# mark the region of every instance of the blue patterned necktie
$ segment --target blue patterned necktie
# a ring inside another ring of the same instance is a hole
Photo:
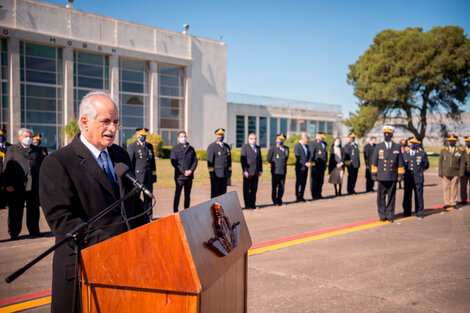
[[[109,167],[108,160],[108,156],[106,151],[102,151],[99,156],[100,159],[103,165],[103,169],[105,172],[107,176],[113,187],[113,188],[116,187],[116,182],[114,176]]]

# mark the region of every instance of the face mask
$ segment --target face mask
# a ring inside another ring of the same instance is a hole
[[[221,136],[216,139],[220,142],[223,142],[224,140],[224,136]]]
[[[276,142],[277,146],[278,144],[279,146],[283,144],[283,141],[279,140],[277,140]]]
[[[449,141],[449,145],[452,147],[454,147],[456,145],[456,141]]]
[[[5,137],[4,136],[0,136],[0,143],[5,141]]]
[[[30,146],[33,141],[34,140],[30,137],[25,137],[22,139],[22,143],[26,146]]]
[[[341,144],[340,142],[335,142],[335,144],[334,142],[335,146],[339,147]]]
[[[391,141],[392,135],[393,134],[387,133],[384,134],[385,141]]]
[[[249,144],[251,145],[255,145],[256,144],[256,140],[255,139],[251,139],[250,141],[249,139]]]
[[[179,138],[179,143],[182,144],[186,144],[187,142],[187,138],[186,137],[183,137]]]
[[[355,142],[355,138],[353,138],[355,137],[351,138],[351,142],[355,143],[353,142]]]
[[[144,136],[142,136],[138,138],[140,142],[144,142],[146,139],[146,137]]]
[[[417,144],[412,144],[411,147],[412,150],[416,150],[418,148]]]

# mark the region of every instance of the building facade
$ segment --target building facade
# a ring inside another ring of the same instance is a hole
[[[17,142],[17,129],[25,127],[43,135],[43,144],[53,150],[67,143],[61,131],[62,127],[78,117],[78,106],[83,95],[92,90],[104,90],[110,93],[118,103],[122,128],[116,138],[117,144],[124,144],[134,134],[137,127],[145,127],[162,136],[164,146],[175,142],[177,132],[182,129],[186,130],[193,145],[199,148],[206,147],[213,139],[213,120],[220,120],[220,127],[227,127],[226,84],[226,45],[222,42],[169,31],[32,0],[3,0],[0,9],[0,37],[1,69],[0,127],[7,130],[9,141]]]
[[[229,92],[227,95],[228,117],[229,116],[228,124],[227,141],[235,147],[241,147],[247,140],[248,134],[255,133],[258,139],[258,143],[261,148],[268,148],[276,143],[276,134],[283,133],[289,137],[296,134],[307,133],[310,137],[314,137],[317,132],[324,132],[335,137],[342,136],[342,114],[340,105],[324,104],[286,99],[281,99],[262,96],[258,96]]]

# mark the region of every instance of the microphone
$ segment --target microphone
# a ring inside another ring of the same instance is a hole
[[[140,182],[130,173],[129,168],[126,164],[122,163],[117,163],[114,167],[115,172],[118,178],[119,177],[124,177],[131,182],[134,186],[138,187],[141,191],[143,191],[145,195],[155,200],[155,198],[153,194]]]

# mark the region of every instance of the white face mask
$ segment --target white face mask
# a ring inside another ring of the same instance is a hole
[[[25,137],[22,139],[22,143],[26,146],[30,146],[32,144],[33,140],[31,137]]]
[[[255,145],[256,143],[256,139],[250,139],[249,142],[250,145]]]
[[[186,137],[183,137],[179,138],[179,143],[182,144],[186,144],[187,142],[187,138]]]

